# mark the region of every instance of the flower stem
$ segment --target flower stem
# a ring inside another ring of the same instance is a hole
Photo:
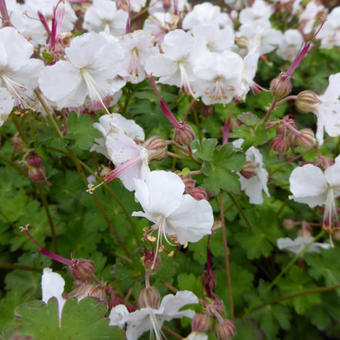
[[[222,226],[222,233],[223,241],[224,253],[225,261],[226,273],[228,289],[229,304],[231,321],[232,320],[234,319],[234,309],[232,291],[232,287],[230,271],[229,255],[228,248],[226,232],[225,219],[224,213],[223,196],[222,192],[221,192],[219,197],[220,205],[220,215]]]
[[[40,197],[46,213],[50,227],[52,240],[53,248],[54,252],[57,253],[57,243],[56,239],[55,228],[52,217],[50,213],[48,204],[45,192],[43,187],[41,183],[36,183],[36,185],[38,189]]]
[[[276,107],[277,99],[278,98],[274,96],[271,104],[264,118],[264,122],[267,122],[272,112]]]
[[[22,140],[26,143],[28,143],[28,141],[24,132],[20,123],[19,122],[15,113],[12,113],[12,119],[15,125]]]
[[[55,121],[50,111],[45,102],[40,94],[38,90],[36,90],[34,91],[38,99],[41,104],[43,109],[48,116],[53,126],[60,137],[63,138],[63,135],[59,127]]]

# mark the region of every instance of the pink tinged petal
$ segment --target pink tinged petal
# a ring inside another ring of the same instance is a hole
[[[167,227],[165,231],[168,234],[176,234],[179,242],[183,244],[187,241],[192,242],[196,242],[206,235],[210,235],[214,220],[211,206],[207,200],[201,200],[197,201],[190,195],[183,195],[180,205],[166,220]]]
[[[308,204],[312,208],[318,205],[323,205],[326,201],[328,186],[325,176],[321,170],[322,169],[310,164],[308,164],[301,167],[298,167],[294,169],[290,176],[290,190],[293,195],[289,197],[297,202]]]
[[[109,315],[109,326],[117,326],[121,328],[123,328],[127,320],[129,315],[129,312],[124,304],[120,304],[111,309],[111,311]]]
[[[119,132],[120,133],[112,133],[107,136],[105,142],[106,148],[110,159],[116,166],[135,158],[140,156],[140,146],[135,143],[133,139],[124,134]]]
[[[0,88],[0,125],[1,127],[11,112],[14,106],[14,102],[12,97],[8,90],[4,88]]]
[[[54,272],[49,268],[44,268],[42,277],[41,281],[42,293],[42,301],[46,303],[53,297],[57,299],[58,303],[58,307],[59,323],[61,322],[61,316],[63,307],[66,301],[62,296],[64,290],[65,282],[63,278],[59,274]]]
[[[78,70],[69,63],[65,61],[58,61],[57,63],[51,66],[45,67],[40,73],[39,80],[39,84],[40,88],[46,97],[50,100],[57,102],[63,100],[71,94],[69,93],[76,91],[78,87],[80,87],[82,80],[81,76]]]
[[[175,318],[180,318],[184,316],[192,318],[196,314],[191,310],[187,310],[180,312],[179,310],[183,307],[189,304],[198,304],[199,301],[196,295],[190,291],[177,291],[176,295],[170,294],[167,295],[162,299],[161,304],[159,309],[162,313],[162,319],[169,321]]]

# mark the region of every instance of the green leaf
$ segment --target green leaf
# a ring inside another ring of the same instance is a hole
[[[89,150],[93,144],[94,138],[102,137],[99,131],[93,127],[93,123],[90,117],[86,115],[81,115],[78,117],[76,113],[72,112],[68,117],[68,128],[70,133],[67,136],[67,138],[73,141],[75,147],[77,147],[83,150]]]
[[[194,140],[192,144],[192,149],[195,156],[196,157],[206,161],[211,161],[213,160],[215,148],[217,144],[217,139],[212,138],[210,139],[203,139],[201,143],[197,140]]]
[[[85,298],[79,302],[75,299],[68,300],[64,306],[62,313],[61,323],[59,328],[57,300],[51,299],[47,305],[40,301],[35,301],[19,306],[14,313],[16,318],[8,331],[13,331],[14,327],[16,328],[16,335],[31,336],[35,339],[54,340],[66,339],[79,340],[107,340],[111,339],[124,340],[126,335],[118,328],[109,326],[108,321],[105,317],[107,310],[105,306],[94,298]]]
[[[202,296],[202,286],[201,279],[193,274],[182,273],[180,274],[179,274],[177,278],[178,282],[178,288],[181,290],[187,290],[191,291],[198,296]]]
[[[206,189],[214,195],[217,195],[221,189],[229,191],[235,193],[240,193],[240,184],[238,175],[228,170],[221,168],[216,168],[213,164],[205,163],[203,167],[203,172],[206,177],[204,178],[203,182]]]
[[[234,152],[232,144],[225,144],[217,149],[214,155],[213,162],[216,167],[219,167],[224,169],[236,171],[240,171],[245,161],[245,155],[240,152]]]
[[[311,268],[309,270],[309,274],[314,278],[318,280],[322,278],[325,282],[327,286],[335,285],[340,283],[340,265],[339,261],[340,255],[340,249],[336,247],[329,249],[321,251],[321,254],[311,253],[305,255],[305,259],[308,264]],[[336,290],[338,296],[340,296],[340,288]]]

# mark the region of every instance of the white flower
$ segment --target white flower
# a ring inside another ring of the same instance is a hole
[[[284,60],[293,61],[295,57],[296,57],[302,46],[304,41],[303,37],[299,31],[295,29],[289,29],[283,34],[283,38],[276,52],[279,56],[283,58]]]
[[[121,328],[123,328],[125,325],[129,316],[129,312],[125,305],[121,304],[112,308],[109,315],[109,321],[110,319],[109,325],[112,326],[117,326]]]
[[[292,172],[289,179],[290,183],[290,190],[293,195],[289,197],[297,202],[308,204],[312,208],[319,205],[325,205],[323,220],[323,228],[328,231],[332,226],[334,220],[337,220],[337,212],[334,199],[340,195],[340,155],[335,160],[335,164],[326,169],[323,173],[320,168],[310,164],[295,168]]]
[[[321,103],[317,105],[314,112],[317,117],[317,128],[316,137],[320,145],[323,144],[323,140],[324,130],[332,137],[340,136],[340,102],[339,98],[340,94],[340,73],[329,76],[329,85],[324,94],[319,97]]]
[[[151,0],[149,5],[148,8],[148,12],[151,14],[160,13],[164,15],[168,13],[173,14],[175,10],[175,1],[170,1],[170,7],[166,13],[163,5],[163,1],[155,0]],[[184,10],[189,11],[190,9],[190,5],[188,1],[186,0],[176,0],[177,9],[179,12],[183,12]]]
[[[304,27],[303,31],[306,35],[307,34],[311,33],[312,30],[316,19],[319,12],[325,11],[325,7],[324,6],[319,4],[314,1],[309,1],[306,7],[299,17],[300,22],[303,23]],[[323,32],[324,28],[324,26],[322,30]]]
[[[91,151],[96,151],[102,154],[112,161],[116,168],[109,175],[106,181],[110,181],[119,176],[124,186],[130,191],[135,190],[134,178],[144,179],[149,172],[148,161],[148,151],[142,146],[133,139],[144,140],[144,130],[132,120],[128,120],[119,114],[115,113],[101,116],[98,123],[94,123],[94,127],[98,129],[103,134],[103,138],[95,139],[96,144],[92,146]]]
[[[1,121],[3,122],[11,112],[14,105],[21,107],[27,107],[28,99],[32,95],[33,91],[37,86],[37,81],[39,72],[43,66],[42,61],[30,57],[33,53],[33,46],[20,34],[12,27],[6,27],[1,29],[0,30],[0,86],[1,90],[0,103],[0,109]]]
[[[213,223],[213,214],[212,209],[208,201],[204,200],[197,201],[190,195],[183,195],[185,187],[183,182],[179,176],[171,172],[161,171],[152,171],[146,177],[145,181],[141,180],[135,180],[136,189],[135,196],[143,208],[145,212],[133,212],[132,216],[144,217],[156,224],[152,227],[152,231],[158,229],[157,246],[157,251],[161,243],[163,236],[168,242],[167,235],[176,235],[180,244],[184,244],[186,241],[193,242],[199,241],[203,236],[211,234],[211,230]]]
[[[202,97],[202,101],[207,105],[218,103],[222,103],[225,104],[230,102],[235,97],[240,95],[243,60],[239,55],[226,49],[224,52],[218,53],[203,53],[195,63],[194,68],[194,72],[198,80],[193,83],[193,87],[196,93]]]
[[[161,340],[161,329],[164,321],[170,321],[174,319],[185,317],[193,318],[195,314],[194,311],[190,310],[178,311],[184,306],[190,304],[198,304],[198,299],[196,295],[189,291],[180,291],[175,294],[177,295],[167,294],[162,300],[158,309],[150,308],[152,307],[142,308],[132,313],[125,319],[127,323],[127,328],[126,332],[127,340],[138,340],[142,334],[148,331],[154,331],[157,340]],[[112,317],[110,313],[110,321]]]
[[[256,0],[251,7],[248,7],[244,9],[240,12],[240,15],[239,20],[241,24],[250,24],[254,26],[260,24],[261,26],[262,22],[264,22],[268,21],[270,17],[273,12],[273,10],[271,6],[262,0]]]
[[[106,96],[112,95],[116,92],[126,83],[115,79],[118,73],[117,66],[119,62],[123,59],[123,51],[117,39],[106,35],[90,32],[82,35],[73,39],[70,46],[64,50],[69,61],[59,61],[54,65],[45,67],[40,73],[39,82],[40,88],[48,99],[57,103],[60,108],[67,107],[76,107],[83,104],[88,95],[94,105],[99,105],[105,108],[103,100]]]
[[[144,69],[147,59],[151,56],[156,54],[157,48],[153,46],[154,44],[154,37],[150,31],[141,30],[137,30],[129,34],[124,35],[121,39],[121,46],[123,47],[125,54],[124,58],[120,66],[120,75],[126,77],[130,82],[135,83],[139,83],[145,79],[145,69]]]
[[[318,36],[318,39],[321,39],[321,47],[324,48],[331,48],[335,46],[340,46],[340,22],[339,18],[340,14],[340,6],[334,8],[330,14],[328,15],[327,20],[324,25]]]
[[[50,299],[54,297],[57,300],[58,304],[59,326],[60,325],[62,312],[66,299],[62,295],[64,291],[65,282],[63,278],[59,274],[54,272],[49,268],[44,268],[42,277],[41,281],[42,295],[42,301],[47,304]]]
[[[312,252],[319,253],[321,248],[325,249],[329,249],[331,246],[330,244],[318,243],[312,243],[314,239],[313,237],[303,237],[301,236],[293,240],[289,238],[279,238],[277,241],[278,248],[281,250],[287,250],[297,254],[304,249],[307,245],[311,244],[306,251],[307,252]]]
[[[227,14],[221,12],[221,8],[212,4],[208,2],[204,2],[204,3],[196,5],[193,10],[186,15],[183,21],[182,25],[183,29],[192,29],[197,26],[203,24],[211,24],[215,25],[221,29],[227,26],[233,27],[233,23]]]
[[[85,13],[83,27],[89,31],[101,32],[102,31],[116,35],[124,35],[128,18],[128,13],[122,9],[118,10],[115,2],[108,0],[94,0],[92,6],[88,7]]]
[[[161,46],[164,53],[155,56],[151,56],[146,63],[145,68],[148,73],[151,73],[155,76],[160,77],[158,82],[170,85],[174,85],[184,89],[187,93],[191,93],[193,96],[192,83],[195,78],[192,68],[193,68],[193,63],[199,54],[197,49],[196,42],[191,33],[178,29],[170,32],[164,37],[164,40]]]
[[[270,196],[267,186],[268,178],[268,174],[267,170],[263,166],[263,158],[259,150],[254,147],[250,147],[245,154],[247,162],[251,162],[256,168],[255,175],[249,178],[244,177],[241,173],[239,173],[241,188],[246,193],[249,198],[249,202],[253,204],[263,204],[263,199],[262,192],[263,190],[268,197]],[[240,148],[244,141],[243,139],[238,139],[232,143],[235,149]]]

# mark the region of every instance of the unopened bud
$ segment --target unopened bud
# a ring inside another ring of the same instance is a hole
[[[78,301],[87,297],[91,297],[96,298],[102,302],[103,302],[107,303],[106,298],[106,287],[102,284],[92,284],[82,283],[81,285],[72,291],[68,294],[67,293],[67,298],[72,298],[74,297],[78,299]]]
[[[306,90],[299,93],[295,102],[295,104],[298,110],[303,113],[314,112],[315,112],[318,106],[321,102],[321,101],[317,95],[317,94],[312,91],[308,90]]]
[[[90,297],[97,298],[99,301],[107,303],[106,296],[106,291],[105,286],[101,284],[96,284],[98,285],[91,285],[90,289],[88,291],[88,296]]]
[[[218,323],[215,328],[215,334],[218,340],[226,340],[234,336],[235,332],[235,328],[234,324],[230,321],[226,319],[221,323]]]
[[[25,149],[26,143],[18,136],[14,136],[12,140],[13,148],[14,153],[21,153]]]
[[[171,6],[171,0],[163,0],[163,8],[164,12],[168,12],[170,10]]]
[[[339,241],[340,241],[340,230],[336,230],[333,234],[332,236],[334,240]]]
[[[272,80],[270,84],[270,90],[273,95],[274,96],[278,98],[284,97],[288,95],[291,91],[292,90],[292,86],[290,80],[290,78],[284,73],[280,73],[280,75]]]
[[[289,230],[293,229],[296,224],[292,219],[284,219],[283,224],[284,227],[288,230]]]
[[[256,162],[253,162],[247,161],[243,166],[240,172],[241,175],[247,179],[251,178],[257,175],[258,165]]]
[[[34,182],[44,182],[46,178],[45,173],[45,169],[43,168],[28,167],[28,177]]]
[[[237,46],[241,49],[243,49],[248,48],[249,44],[249,39],[245,36],[242,36],[235,38],[235,42]]]
[[[186,190],[189,188],[193,188],[195,185],[196,181],[191,178],[190,175],[185,176],[183,177],[180,173],[180,176],[184,184],[185,184]]]
[[[288,151],[290,146],[289,144],[283,135],[279,135],[275,137],[272,142],[271,145],[274,150],[279,153],[283,153]]]
[[[312,235],[311,231],[305,228],[301,229],[298,232],[298,236],[303,237],[311,237]]]
[[[294,147],[296,146],[296,142],[297,136],[298,131],[294,132],[296,131],[287,130],[284,138],[285,138],[286,141],[289,147]]]
[[[154,161],[160,161],[166,158],[167,154],[167,144],[165,140],[160,137],[156,136],[149,138],[143,145],[147,150],[148,152],[148,160],[149,162]]]
[[[187,124],[183,122],[179,122],[180,126],[181,127],[175,128],[174,135],[174,139],[178,144],[183,145],[190,145],[193,140],[194,140],[195,136],[195,135],[190,125]]]
[[[27,163],[31,166],[37,168],[39,168],[41,165],[42,161],[40,156],[34,153],[32,153],[27,159]]]
[[[309,147],[315,144],[315,140],[314,133],[311,129],[306,128],[301,130],[300,131],[300,135],[296,136],[296,142],[299,146],[304,147]]]
[[[204,189],[200,187],[189,187],[191,188],[186,188],[186,192],[190,195],[197,200],[207,199],[208,195],[205,189]]]
[[[195,332],[200,332],[205,333],[210,331],[212,321],[211,317],[205,314],[196,314],[192,321],[192,331]]]
[[[143,288],[138,297],[138,301],[137,301],[140,308],[147,308],[158,309],[160,305],[160,295],[159,291],[155,288],[151,286],[152,287]]]
[[[87,281],[93,275],[95,267],[93,262],[89,260],[83,259],[75,259],[74,261],[73,259],[72,270],[72,274],[75,279],[79,281]]]

